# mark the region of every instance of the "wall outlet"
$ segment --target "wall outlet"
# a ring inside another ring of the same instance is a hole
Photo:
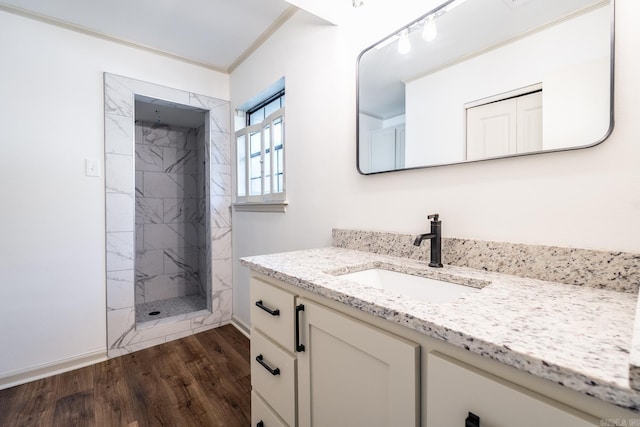
[[[100,175],[100,160],[96,159],[91,159],[87,158],[86,160],[85,158],[85,175],[88,177],[99,177]]]

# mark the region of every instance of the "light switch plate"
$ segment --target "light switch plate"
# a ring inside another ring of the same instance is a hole
[[[91,159],[87,158],[86,160],[85,158],[85,173],[87,177],[99,177],[100,175],[100,160],[96,159]]]

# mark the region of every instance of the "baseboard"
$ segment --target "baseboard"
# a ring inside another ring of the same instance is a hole
[[[236,317],[232,315],[232,318],[230,322],[230,324],[240,331],[245,336],[250,339],[250,329],[248,325],[247,325]]]
[[[45,364],[23,370],[13,371],[0,376],[0,390],[5,389],[33,381],[98,363],[107,360],[107,355],[105,350],[100,350],[82,355]],[[243,322],[235,317],[232,317],[230,324],[248,338],[250,338],[249,327]]]
[[[4,375],[0,375],[0,390],[8,388],[51,376],[61,373],[77,369],[107,360],[106,350],[100,350],[94,352],[86,353],[82,355],[53,362],[26,369],[10,372]]]

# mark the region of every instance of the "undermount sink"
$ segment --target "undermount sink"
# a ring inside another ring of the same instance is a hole
[[[444,303],[470,293],[479,291],[480,289],[468,286],[456,284],[441,280],[423,277],[382,269],[374,268],[346,274],[339,276],[360,284],[374,288],[380,289],[407,297],[427,301],[433,303]]]

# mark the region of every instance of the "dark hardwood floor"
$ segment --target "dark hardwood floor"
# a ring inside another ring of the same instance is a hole
[[[132,427],[155,426],[250,426],[250,387],[249,340],[232,326],[228,325],[219,328],[143,350],[87,367],[0,391],[0,427],[25,426],[125,426]]]

